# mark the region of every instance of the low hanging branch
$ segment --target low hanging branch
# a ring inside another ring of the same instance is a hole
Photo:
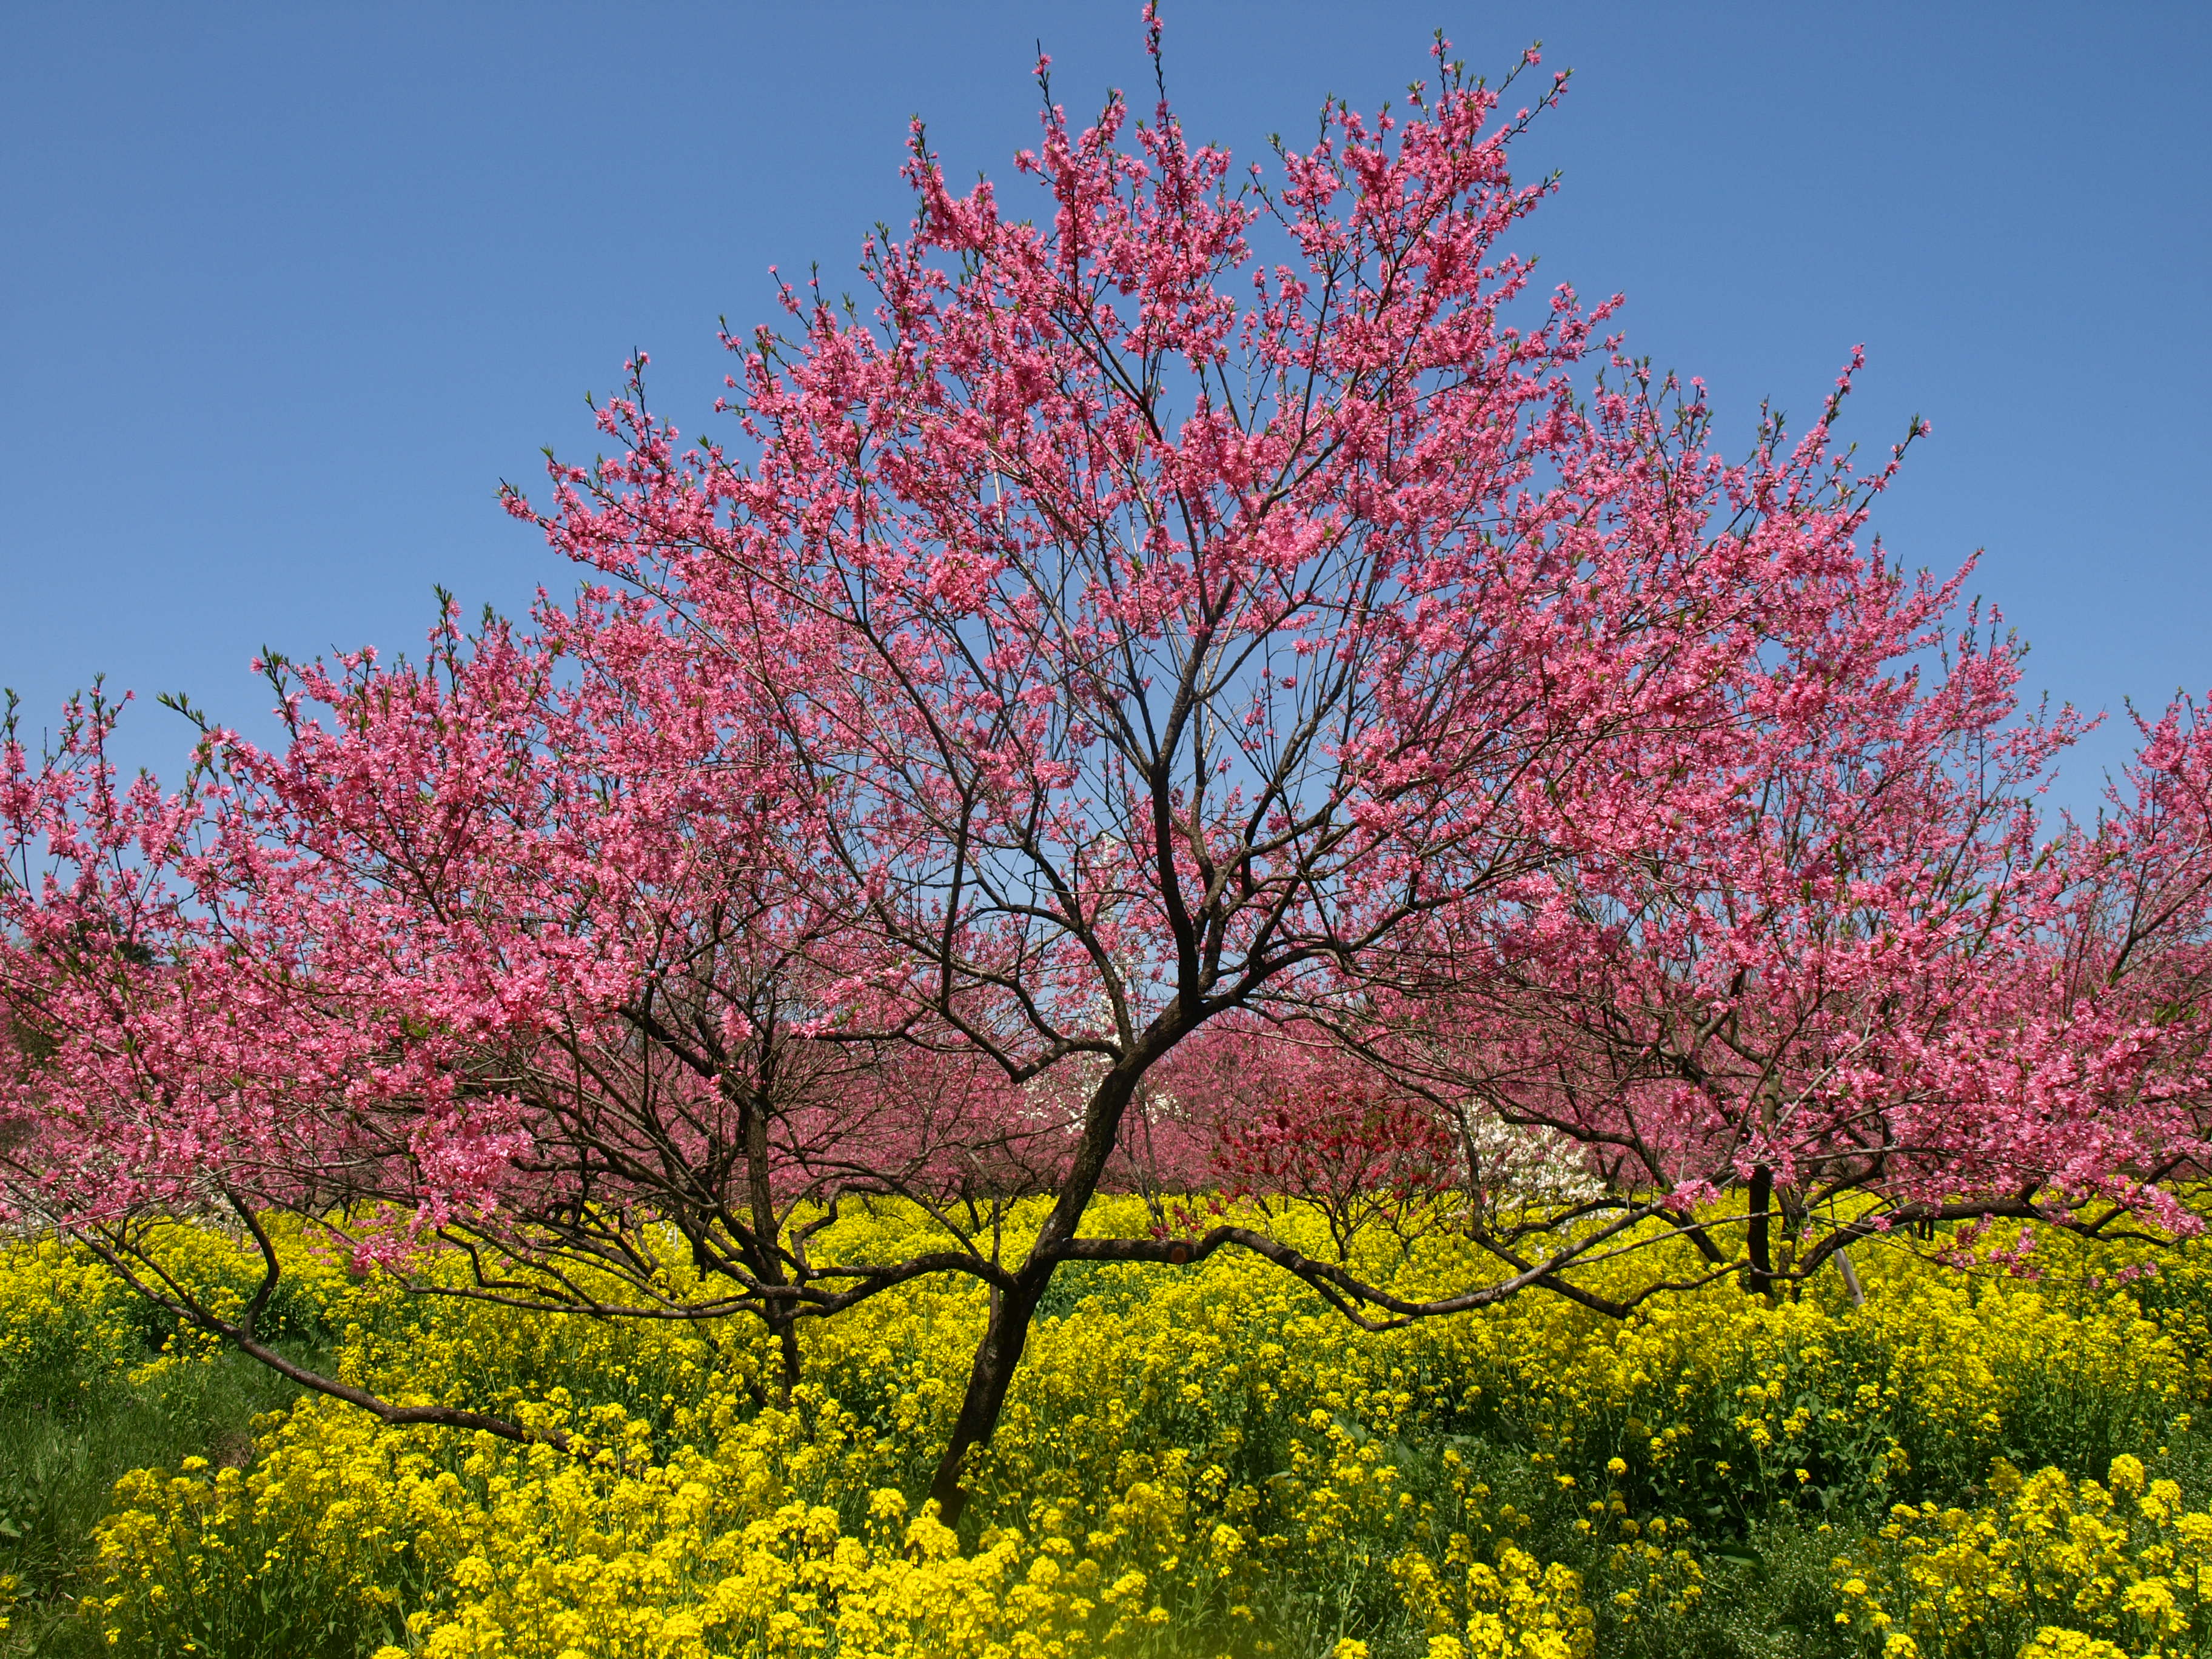
[[[391,1425],[427,1425],[484,1432],[520,1443],[548,1443],[564,1452],[577,1449],[570,1436],[557,1429],[532,1430],[479,1412],[440,1405],[399,1405],[295,1362],[259,1339],[255,1327],[281,1279],[281,1266],[276,1249],[258,1217],[243,1203],[233,1202],[234,1211],[250,1233],[263,1260],[264,1273],[252,1297],[237,1319],[222,1318],[144,1246],[132,1243],[125,1230],[94,1224],[76,1229],[72,1235],[136,1293],[187,1326],[226,1343],[305,1389],[355,1405]]]

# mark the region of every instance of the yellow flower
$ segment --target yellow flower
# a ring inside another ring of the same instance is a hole
[[[744,1321],[671,1327],[536,1319],[477,1303],[408,1300],[392,1285],[321,1266],[296,1222],[277,1237],[346,1376],[403,1397],[479,1400],[590,1449],[583,1459],[450,1431],[392,1431],[339,1403],[312,1399],[259,1426],[250,1465],[126,1476],[99,1538],[98,1619],[121,1647],[222,1651],[224,1608],[391,1632],[429,1659],[562,1659],[564,1654],[790,1659],[840,1650],[900,1659],[1098,1659],[1274,1641],[1265,1611],[1291,1595],[1388,1570],[1413,1644],[1437,1659],[1578,1659],[1596,1650],[1599,1620],[1687,1619],[1705,1595],[1694,1534],[1668,1514],[1627,1512],[1631,1449],[1642,1493],[1726,1487],[1775,1504],[1861,1470],[1854,1503],[1983,1486],[1978,1508],[1899,1505],[1889,1536],[1860,1546],[1838,1521],[1837,1614],[1873,1653],[1944,1655],[1991,1632],[2043,1629],[2034,1659],[2176,1650],[2212,1565],[2212,1518],[2136,1457],[2117,1458],[2100,1483],[1991,1462],[2039,1400],[2079,1403],[2087,1378],[2118,1443],[2151,1447],[2204,1386],[2212,1320],[2186,1324],[2193,1265],[2160,1279],[2173,1323],[2152,1325],[2126,1296],[2073,1294],[2065,1281],[1966,1280],[1903,1253],[1865,1252],[1863,1309],[1821,1280],[1772,1307],[1726,1286],[1657,1298],[1626,1325],[1548,1296],[1374,1338],[1352,1331],[1259,1260],[1224,1254],[1180,1272],[1087,1266],[1079,1296],[1036,1327],[999,1430],[971,1468],[969,1544],[919,1501],[988,1310],[982,1294],[951,1279],[909,1281],[803,1334],[805,1380],[783,1405],[775,1346]],[[33,1350],[156,1388],[209,1358],[186,1341],[148,1371],[131,1307],[99,1269],[47,1242],[0,1250],[0,1385]],[[1480,1438],[1502,1421],[1526,1437],[1527,1470],[1593,1539],[1591,1583],[1530,1547],[1532,1520],[1492,1493],[1445,1435]],[[945,1241],[918,1209],[884,1203],[816,1233],[817,1261],[882,1259]],[[215,1298],[249,1296],[254,1265],[221,1234],[179,1226],[161,1246]],[[1363,1268],[1407,1294],[1464,1279],[1473,1245],[1438,1234]],[[1114,1198],[1095,1209],[1087,1230],[1141,1236],[1151,1224],[1141,1201]],[[2109,1267],[2128,1247],[2054,1240],[2052,1249]],[[1322,1249],[1311,1217],[1247,1218]],[[1043,1211],[1016,1208],[1006,1248],[1018,1250]]]

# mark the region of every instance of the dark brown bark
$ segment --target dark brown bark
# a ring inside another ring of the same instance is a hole
[[[929,1489],[944,1525],[956,1525],[969,1498],[962,1480],[968,1453],[987,1443],[996,1425],[1023,1353],[1035,1312],[1057,1261],[1037,1264],[1042,1271],[1018,1275],[1016,1288],[995,1297],[993,1312],[984,1337],[977,1348],[962,1406]]]
[[[403,1406],[295,1363],[258,1339],[255,1331],[258,1317],[276,1288],[280,1268],[273,1247],[258,1218],[242,1204],[235,1206],[263,1255],[266,1267],[261,1285],[237,1320],[226,1320],[201,1304],[157,1263],[92,1229],[76,1237],[134,1292],[201,1331],[231,1344],[256,1362],[306,1389],[349,1403],[395,1426],[428,1425],[486,1432],[520,1444],[549,1443],[563,1451],[570,1449],[570,1437],[560,1431],[533,1431],[507,1420],[465,1409],[439,1405]]]
[[[1771,1167],[1761,1164],[1753,1170],[1749,1188],[1747,1249],[1748,1262],[1744,1287],[1752,1293],[1774,1297],[1776,1284],[1770,1245],[1770,1221],[1772,1190],[1772,1172]]]
[[[767,1100],[763,1096],[746,1099],[741,1118],[745,1140],[748,1199],[753,1231],[758,1245],[757,1272],[763,1286],[773,1291],[788,1285],[779,1249],[780,1227],[769,1181]],[[763,1297],[763,1315],[777,1340],[782,1365],[777,1399],[781,1408],[789,1410],[793,1391],[799,1382],[801,1365],[793,1300],[770,1294]]]
[[[1145,1071],[1184,1033],[1162,1023],[1147,1031],[1133,1055],[1125,1059],[1100,1080],[1086,1108],[1085,1130],[1070,1169],[1036,1240],[1010,1285],[996,1296],[985,1334],[978,1346],[959,1413],[931,1485],[930,1494],[945,1526],[955,1524],[968,1501],[962,1474],[969,1452],[989,1441],[1022,1356],[1034,1315],[1054,1273],[1066,1255],[1109,1158],[1122,1121]]]

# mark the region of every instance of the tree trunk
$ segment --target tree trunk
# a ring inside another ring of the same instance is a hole
[[[1749,1265],[1745,1279],[1745,1288],[1751,1292],[1765,1296],[1771,1304],[1777,1300],[1770,1243],[1770,1224],[1772,1173],[1769,1166],[1760,1165],[1753,1170],[1749,1189],[1749,1211],[1747,1243]]]
[[[930,1486],[930,1494],[945,1526],[956,1525],[968,1498],[961,1480],[967,1454],[990,1438],[1024,1349],[1033,1316],[1056,1263],[1043,1263],[1041,1273],[1025,1268],[1013,1289],[998,1295],[986,1334],[975,1355],[969,1382],[948,1443]]]
[[[1778,1207],[1782,1224],[1781,1236],[1772,1249],[1778,1278],[1788,1285],[1788,1297],[1793,1303],[1802,1298],[1802,1281],[1796,1273],[1798,1248],[1806,1229],[1806,1213],[1799,1188],[1786,1186],[1779,1196]],[[1770,1291],[1770,1303],[1778,1299],[1779,1291]]]
[[[1866,1300],[1863,1287],[1846,1250],[1839,1248],[1833,1254],[1854,1307],[1863,1307]]]
[[[1087,1106],[1083,1138],[1052,1210],[1012,1285],[999,1296],[971,1368],[969,1382],[948,1443],[931,1484],[930,1494],[945,1526],[956,1523],[968,1500],[961,1479],[966,1455],[991,1437],[1022,1356],[1036,1309],[1077,1230],[1104,1170],[1126,1113],[1145,1071],[1182,1032],[1167,1037],[1157,1025],[1132,1054],[1100,1080]]]
[[[755,1271],[765,1287],[783,1288],[789,1283],[779,1252],[780,1226],[769,1179],[768,1132],[769,1107],[766,1091],[747,1091],[739,1097],[740,1124],[744,1140],[748,1204],[757,1255]],[[788,1411],[801,1369],[794,1304],[786,1297],[764,1297],[765,1318],[778,1342],[781,1365],[777,1405]]]

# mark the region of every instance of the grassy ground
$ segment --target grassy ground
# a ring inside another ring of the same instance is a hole
[[[0,1575],[17,1581],[11,1627],[0,1639],[0,1654],[64,1656],[106,1653],[96,1626],[76,1616],[76,1601],[87,1588],[94,1527],[110,1510],[116,1480],[134,1468],[174,1467],[185,1456],[201,1455],[216,1463],[243,1464],[251,1454],[252,1419],[288,1405],[296,1393],[293,1386],[251,1361],[230,1355],[214,1363],[171,1368],[145,1381],[88,1379],[68,1369],[19,1378],[13,1398],[0,1406]]]

